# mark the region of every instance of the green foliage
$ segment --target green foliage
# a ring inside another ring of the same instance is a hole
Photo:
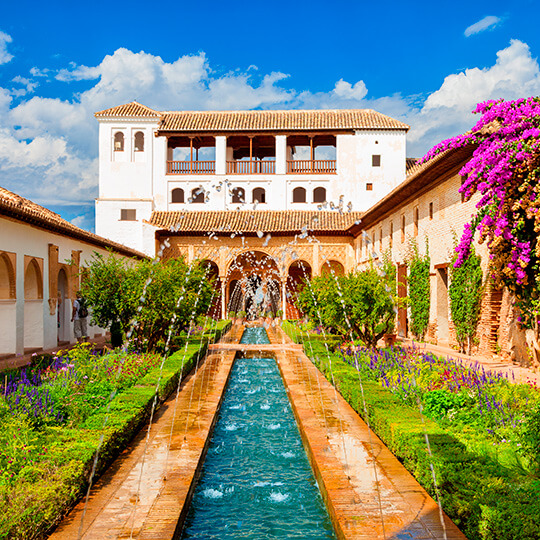
[[[525,419],[521,428],[520,436],[520,440],[524,454],[531,456],[537,471],[540,471],[540,403],[537,404],[530,410]]]
[[[443,389],[437,389],[425,393],[423,398],[424,412],[432,418],[437,419],[445,418],[449,411],[462,407],[464,403],[464,399],[461,394],[453,393]]]
[[[322,336],[301,332],[293,323],[284,323],[282,327],[295,341],[304,345],[305,351],[330,381],[334,380],[341,394],[361,416],[365,417],[363,397],[365,398],[370,426],[428,492],[434,495],[431,467],[434,467],[443,508],[470,540],[532,540],[540,537],[540,481],[516,469],[503,466],[484,447],[476,446],[474,433],[469,429],[462,430],[461,439],[447,429],[445,424],[422,416],[418,408],[406,404],[395,394],[375,381],[363,379],[363,395],[360,389],[358,373],[352,365],[347,364],[339,354],[331,354],[332,371]],[[433,416],[438,415],[447,416],[460,405],[455,396],[448,398],[439,392],[431,400]],[[425,434],[429,437],[432,459],[426,448]],[[535,432],[540,432],[538,423]],[[531,427],[531,435],[535,428]]]
[[[114,346],[121,345],[121,335],[133,325],[133,337],[137,346],[145,350],[154,350],[163,337],[179,331],[191,322],[192,318],[207,312],[212,296],[213,284],[207,275],[207,267],[198,263],[190,267],[181,259],[172,259],[165,262],[144,260],[127,262],[116,258],[111,254],[106,258],[96,253],[89,267],[87,277],[82,284],[82,292],[92,309],[92,322],[102,327],[110,326]]]
[[[422,256],[419,252],[417,241],[410,240],[410,249],[411,253],[408,260],[409,272],[408,278],[409,296],[408,294],[411,317],[411,331],[417,339],[422,340],[427,330],[429,322],[430,300],[430,264],[429,249],[426,241],[426,254]]]
[[[336,277],[330,274],[313,277],[302,289],[299,293],[298,298],[301,309],[313,320],[327,328],[334,329],[343,335],[348,335],[352,332],[354,337],[358,337],[371,347],[375,347],[379,339],[392,328],[394,317],[394,298],[387,288],[386,280],[373,268],[359,272],[352,272],[344,276]]]
[[[459,268],[455,268],[454,264],[457,258],[457,253],[453,258],[450,273],[450,283],[449,287],[450,309],[458,341],[462,352],[465,352],[465,345],[470,355],[472,341],[475,335],[480,313],[480,309],[482,294],[482,284],[483,278],[481,266],[481,259],[476,253],[472,245],[470,252]]]
[[[59,399],[73,399],[65,405],[71,416],[68,424],[60,426],[44,426],[37,430],[25,416],[12,415],[0,397],[0,538],[18,539],[43,538],[51,528],[77,501],[86,489],[95,454],[103,434],[103,440],[98,457],[97,466],[98,475],[119,454],[147,420],[158,382],[158,405],[177,387],[179,378],[189,372],[206,349],[208,342],[217,338],[231,326],[227,320],[216,324],[216,329],[198,337],[197,343],[191,344],[165,360],[162,370],[154,364],[142,373],[139,369],[141,365],[134,360],[135,355],[117,351],[100,359],[91,354],[87,345],[76,347],[70,360],[81,372],[81,377],[74,377],[70,387],[64,370],[55,374],[51,369],[45,373],[46,383],[50,388],[69,388],[70,392],[58,393]],[[111,387],[116,378],[112,376],[123,356],[125,373],[117,378],[117,394],[112,394]],[[105,405],[110,401],[109,411]]]

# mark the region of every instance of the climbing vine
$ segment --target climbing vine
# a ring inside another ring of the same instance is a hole
[[[476,333],[479,318],[482,293],[482,285],[483,277],[481,265],[481,258],[476,253],[473,245],[470,249],[468,256],[462,262],[460,267],[454,266],[458,256],[457,251],[454,255],[451,268],[449,291],[451,316],[454,324],[457,339],[463,353],[467,348],[467,353],[470,354],[473,339]]]
[[[408,281],[409,289],[409,301],[411,320],[410,330],[416,338],[420,340],[424,338],[429,323],[430,301],[430,266],[429,247],[426,240],[426,253],[421,255],[416,241],[411,239],[409,243],[409,255],[408,259],[409,271]]]

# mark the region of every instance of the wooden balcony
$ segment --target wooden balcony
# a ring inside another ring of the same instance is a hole
[[[215,161],[167,161],[167,174],[215,174]]]
[[[256,161],[227,161],[227,174],[275,174],[275,161],[254,160]]]
[[[336,160],[287,160],[287,174],[336,174]]]

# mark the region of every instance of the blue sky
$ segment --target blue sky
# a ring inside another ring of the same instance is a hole
[[[327,108],[373,108],[411,124],[407,154],[418,157],[439,140],[470,128],[475,119],[469,113],[477,101],[502,97],[507,99],[540,94],[540,72],[537,60],[540,50],[537,23],[540,13],[537,2],[405,2],[278,2],[178,2],[150,8],[148,2],[41,3],[22,1],[4,5],[0,26],[0,185],[59,212],[63,217],[85,228],[93,229],[93,200],[97,195],[97,126],[93,112],[135,99],[158,109]]]

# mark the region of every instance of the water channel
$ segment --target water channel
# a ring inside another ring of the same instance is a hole
[[[236,358],[203,467],[184,526],[182,538],[213,539],[283,539],[287,538],[320,539],[336,538],[332,525],[305,452],[281,376],[274,358]],[[269,343],[265,328],[247,328],[240,343]]]

